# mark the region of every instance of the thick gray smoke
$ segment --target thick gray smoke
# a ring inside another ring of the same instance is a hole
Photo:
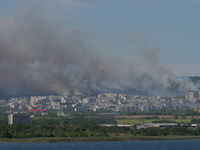
[[[110,92],[140,92],[144,92],[152,95],[171,96],[184,94],[189,91],[194,91],[198,89],[188,79],[182,78],[175,78],[171,72],[158,63],[158,58],[159,48],[152,48],[147,45],[147,42],[137,35],[129,35],[125,33],[128,41],[131,43],[135,52],[132,57],[126,58],[116,58],[110,57],[97,51],[92,50],[85,40],[88,37],[78,29],[73,29],[59,28],[39,15],[43,11],[35,12],[36,11],[26,9],[25,12],[22,11],[19,16],[13,19],[3,18],[0,24],[0,89],[1,95],[25,95],[60,93],[60,94],[74,92],[93,94],[93,93]]]

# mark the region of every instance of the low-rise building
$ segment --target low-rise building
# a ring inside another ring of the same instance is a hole
[[[10,125],[14,124],[21,123],[26,125],[30,123],[30,116],[28,115],[14,114],[12,114],[8,116],[8,124],[12,124]]]

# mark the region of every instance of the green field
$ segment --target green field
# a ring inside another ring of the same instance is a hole
[[[184,135],[186,136],[122,136],[104,137],[72,137],[74,138],[68,137],[64,137],[50,138],[52,137],[47,138],[43,137],[37,138],[2,138],[0,139],[0,143],[17,143],[34,142],[82,142],[99,141],[133,141],[150,140],[189,140],[200,139],[200,136],[190,136]]]
[[[160,121],[163,119],[117,119],[116,122],[117,120],[118,124],[137,124],[148,123],[152,123],[152,121],[156,120]],[[190,123],[191,119],[166,119],[164,120],[169,120],[174,121],[178,123],[182,123],[182,122],[186,123]]]

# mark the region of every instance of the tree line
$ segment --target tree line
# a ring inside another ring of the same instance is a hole
[[[67,124],[63,125],[51,124],[52,125],[44,124],[36,125],[32,123],[28,125],[19,124],[11,125],[0,125],[0,138],[21,138],[42,137],[103,137],[114,136],[118,136],[122,134],[132,136],[157,136],[178,135],[194,135],[199,136],[200,134],[200,128],[196,129],[186,128],[188,127],[182,126],[171,127],[159,128],[152,128],[154,127],[143,129],[144,128],[138,129],[126,127],[109,126],[111,127],[102,126],[95,124],[87,124],[72,125],[74,126]]]

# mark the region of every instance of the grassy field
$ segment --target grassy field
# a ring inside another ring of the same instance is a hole
[[[58,119],[62,120],[63,118],[50,117],[31,117],[31,119],[36,120],[40,119],[44,119],[53,120],[51,119],[56,120],[60,120]]]
[[[156,120],[160,121],[163,119],[116,119],[119,125],[120,124],[137,124],[148,123],[152,123],[152,121]],[[191,119],[164,119],[167,120],[174,121],[180,123],[184,122],[185,123],[190,123]]]
[[[190,123],[191,119],[200,119],[200,116],[184,116],[185,119],[183,119],[183,116],[178,116],[178,119],[174,119],[174,116],[168,115],[133,115],[131,116],[115,116],[116,120],[118,123],[119,124],[135,124],[148,123],[152,123],[152,121],[157,120],[159,121],[164,120],[169,120],[173,122],[174,121],[178,123]],[[160,119],[152,119],[156,117]],[[150,119],[147,119],[148,118]]]
[[[154,117],[158,117],[160,119],[174,119],[174,116],[170,115],[134,115],[130,116],[115,116],[116,119],[143,119],[147,117],[153,118]],[[183,116],[187,119],[191,119],[195,118],[196,119],[200,119],[200,116]],[[179,119],[182,119],[182,116],[178,116]]]
[[[120,119],[142,119],[148,117],[152,117],[150,118],[157,116],[155,117],[159,117],[161,119],[173,119],[174,117],[170,115],[132,115],[130,116],[115,116],[115,118]]]
[[[187,136],[121,136],[103,137],[68,137],[46,138],[40,137],[42,138],[2,138],[0,139],[0,143],[17,143],[34,142],[84,142],[101,141],[136,141],[153,140],[189,140],[200,139],[200,136],[189,136],[185,135]]]

